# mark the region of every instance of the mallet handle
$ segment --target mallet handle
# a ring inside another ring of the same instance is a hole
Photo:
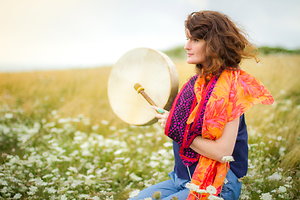
[[[157,106],[152,99],[148,96],[144,90],[144,88],[138,83],[137,82],[134,86],[134,89],[146,99],[149,104],[153,106]]]

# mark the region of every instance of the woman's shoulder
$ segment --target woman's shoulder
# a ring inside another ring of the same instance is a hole
[[[246,75],[253,76],[244,70],[240,68],[238,69],[229,69],[231,68],[223,70],[222,74],[230,75],[233,76]]]
[[[233,70],[227,69],[221,73],[222,78],[223,78],[227,79],[231,81],[246,82],[251,82],[253,81],[261,83],[260,82],[260,81],[251,74],[242,69],[237,69]]]

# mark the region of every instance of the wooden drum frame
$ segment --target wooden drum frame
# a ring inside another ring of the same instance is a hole
[[[158,120],[155,117],[156,112],[143,97],[143,96],[136,91],[135,85],[142,86],[145,92],[155,103],[158,107],[169,110],[178,92],[179,83],[177,71],[175,66],[171,59],[165,54],[156,50],[148,48],[136,48],[125,53],[112,68],[109,78],[108,85],[108,94],[109,102],[114,113],[122,120],[127,123],[134,125],[149,125],[154,123]]]

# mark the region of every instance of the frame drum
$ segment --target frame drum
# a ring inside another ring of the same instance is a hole
[[[156,113],[154,109],[150,107],[150,105],[134,88],[135,84],[139,84],[144,88],[144,92],[153,100],[158,107],[169,110],[175,97],[176,97],[178,90],[178,76],[175,65],[168,56],[161,52],[150,48],[136,48],[125,53],[112,68],[109,78],[108,85],[108,94],[109,102],[114,112],[119,118],[127,123],[134,125],[150,125],[157,121],[155,117]]]

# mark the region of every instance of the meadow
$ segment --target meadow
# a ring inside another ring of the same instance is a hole
[[[168,174],[173,168],[172,142],[163,134],[163,130],[157,123],[150,126],[132,126],[124,123],[115,116],[109,105],[107,95],[107,82],[111,66],[97,68],[14,73],[0,73],[0,199],[87,199],[91,200],[108,199],[123,200],[152,184],[168,179]],[[284,55],[279,54],[261,56],[259,64],[252,60],[245,60],[241,67],[262,81],[274,96],[276,102],[271,106],[257,105],[245,114],[249,136],[249,165],[248,174],[243,179],[242,200],[300,199],[300,119],[299,115],[300,107],[300,79],[296,77],[300,72],[300,55]],[[181,85],[194,74],[194,67],[179,60],[176,63]]]

